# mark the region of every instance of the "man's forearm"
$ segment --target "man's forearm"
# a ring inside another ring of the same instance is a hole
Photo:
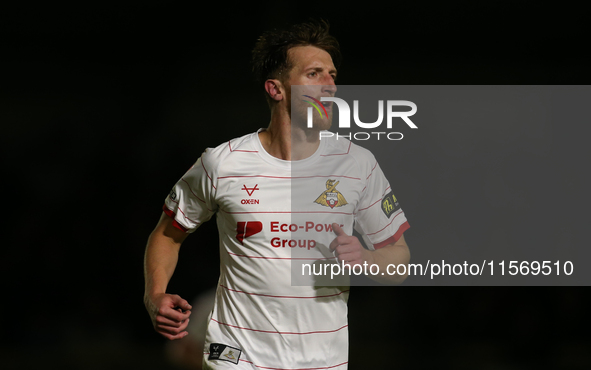
[[[173,240],[155,231],[150,236],[146,250],[144,264],[145,288],[145,295],[152,295],[160,293],[165,293],[168,284],[173,274],[177,264],[180,245]]]
[[[399,284],[403,282],[408,275],[408,264],[410,260],[410,253],[406,243],[397,243],[387,245],[380,249],[373,251],[366,251],[368,256],[367,260],[369,264],[376,264],[379,268],[380,273],[376,275],[369,274],[368,277],[377,282],[385,284]],[[391,275],[387,272],[393,272],[393,269],[388,270],[388,265],[394,265],[397,267],[400,265],[406,265],[405,273],[401,275],[397,274]]]
[[[180,247],[183,241],[187,237],[186,233],[174,227],[172,218],[163,213],[158,224],[149,237],[145,255],[144,264],[145,286],[144,303],[152,321],[155,330],[162,335],[171,340],[183,338],[188,334],[186,330],[191,307],[189,303],[176,294],[167,294],[166,290],[177,264]]]

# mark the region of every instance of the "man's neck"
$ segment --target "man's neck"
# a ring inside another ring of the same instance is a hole
[[[272,112],[270,125],[266,130],[259,133],[259,137],[264,149],[272,156],[283,160],[294,161],[305,159],[313,155],[318,148],[320,143],[318,131],[306,129],[293,125],[288,114],[279,114],[279,112]]]

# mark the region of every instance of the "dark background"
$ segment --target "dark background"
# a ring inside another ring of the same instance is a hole
[[[313,16],[327,18],[342,47],[344,62],[339,71],[339,83],[351,85],[480,84],[590,84],[584,32],[585,12],[574,8],[546,9],[504,1],[477,6],[466,4],[358,4],[306,3],[208,4],[186,9],[172,5],[58,6],[7,8],[1,14],[2,49],[0,91],[0,146],[3,169],[2,191],[6,198],[3,225],[2,289],[0,367],[13,369],[46,368],[74,369],[169,368],[163,353],[164,339],[155,334],[143,305],[143,254],[147,237],[158,220],[164,198],[172,186],[207,147],[267,126],[269,114],[262,94],[254,84],[249,64],[250,50],[262,31]],[[431,368],[476,369],[586,368],[590,365],[586,287],[401,287],[389,288],[353,287],[350,302],[350,368]],[[190,299],[217,282],[218,269],[217,231],[212,221],[185,242],[170,290]],[[586,126],[566,123],[554,131],[568,172],[543,167],[543,159],[516,157],[550,176],[572,176],[548,197],[586,205]],[[440,220],[425,216],[436,205],[398,193],[412,226],[406,237],[411,247]],[[558,217],[570,248],[583,248],[585,220],[568,214],[567,206]],[[469,172],[457,156],[459,176],[446,178],[446,187],[464,191]],[[509,205],[508,212],[521,212],[523,219],[540,210],[525,203]],[[417,179],[423,167],[404,166],[408,178]],[[436,236],[443,246],[463,235],[458,233]],[[512,169],[519,182],[527,182],[527,172]],[[422,146],[415,142],[409,157],[417,157]],[[436,181],[424,187],[426,197],[436,185]],[[460,197],[458,210],[471,201]],[[528,233],[521,234],[524,243],[532,242]],[[525,197],[528,188],[515,185]]]

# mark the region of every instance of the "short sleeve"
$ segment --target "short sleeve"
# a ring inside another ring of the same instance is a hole
[[[366,185],[362,192],[361,198],[355,216],[355,228],[363,237],[369,248],[378,249],[391,243],[398,241],[403,233],[410,227],[398,200],[395,196],[389,183],[376,161],[368,175],[367,174]]]
[[[186,232],[190,233],[194,231],[204,222],[210,219],[217,210],[217,205],[215,201],[215,185],[212,178],[213,174],[205,159],[206,151],[197,161],[174,186],[165,200],[163,210],[166,214],[174,219],[174,226]]]

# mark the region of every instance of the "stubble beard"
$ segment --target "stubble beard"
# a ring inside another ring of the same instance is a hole
[[[328,110],[327,115],[323,115],[322,119],[316,109],[311,107],[310,105],[302,101],[295,102],[294,106],[292,106],[291,94],[288,93],[289,97],[287,107],[291,120],[292,127],[296,127],[306,131],[312,131],[317,132],[330,129],[332,125],[333,112]],[[313,112],[312,128],[308,128],[308,109],[313,108],[312,114]],[[320,107],[321,111],[322,107]]]

